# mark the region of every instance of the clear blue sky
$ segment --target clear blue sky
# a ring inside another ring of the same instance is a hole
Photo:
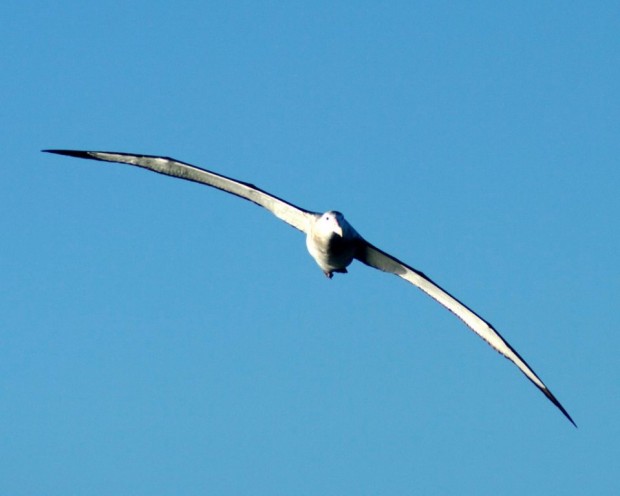
[[[620,9],[617,2],[382,2],[20,2],[1,2],[2,166],[0,170],[0,495],[193,495],[618,494],[620,383],[618,316],[620,297]],[[41,154],[43,148],[93,149],[167,155],[248,181],[311,210],[339,209],[367,239],[423,271],[492,322],[543,378],[580,426],[576,430],[521,373],[435,302],[402,281],[358,264],[329,282],[308,256],[302,235],[257,207],[215,190],[130,168]]]

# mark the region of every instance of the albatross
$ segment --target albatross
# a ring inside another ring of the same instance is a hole
[[[44,152],[86,159],[127,164],[150,170],[162,174],[210,186],[250,201],[268,210],[277,217],[305,234],[307,249],[325,275],[331,279],[335,273],[347,273],[347,267],[355,260],[381,271],[394,274],[417,287],[457,316],[472,330],[498,352],[516,365],[519,369],[563,414],[576,427],[575,423],[569,414],[529,365],[492,325],[433,281],[422,272],[404,263],[368,242],[354,229],[340,212],[331,210],[321,214],[301,208],[255,186],[169,157],[112,152],[49,149]]]

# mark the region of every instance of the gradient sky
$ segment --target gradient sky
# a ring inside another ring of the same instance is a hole
[[[3,165],[0,169],[0,457],[0,495],[192,495],[619,494],[620,381],[618,317],[620,298],[620,9],[616,2],[79,2],[5,2],[1,3],[0,74]],[[339,209],[365,238],[424,272],[494,324],[543,379],[580,426],[576,430],[513,365],[489,348],[450,313],[404,281],[357,264],[329,282],[306,252],[303,236],[261,209],[222,192],[128,167],[42,154],[42,148],[92,149],[167,155],[250,182],[309,210]]]

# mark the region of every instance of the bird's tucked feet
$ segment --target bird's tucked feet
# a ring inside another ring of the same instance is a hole
[[[330,279],[332,278],[334,273],[341,273],[345,274],[348,273],[347,269],[345,268],[341,268],[339,269],[334,269],[330,271],[324,271],[324,274]]]

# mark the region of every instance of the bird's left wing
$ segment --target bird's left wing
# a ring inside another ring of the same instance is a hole
[[[496,350],[510,360],[523,372],[568,419],[572,424],[577,426],[565,409],[526,362],[492,326],[473,311],[435,283],[431,279],[421,272],[416,270],[377,248],[364,240],[360,240],[355,258],[367,265],[383,271],[395,274],[419,288],[444,306],[458,317],[477,334]]]
[[[123,163],[147,169],[158,173],[183,179],[207,185],[219,189],[255,203],[267,209],[277,217],[305,233],[309,230],[311,223],[319,214],[305,210],[266,192],[251,184],[243,182],[167,157],[127,154],[129,153],[86,151],[66,150],[42,150],[51,153],[101,161]]]

